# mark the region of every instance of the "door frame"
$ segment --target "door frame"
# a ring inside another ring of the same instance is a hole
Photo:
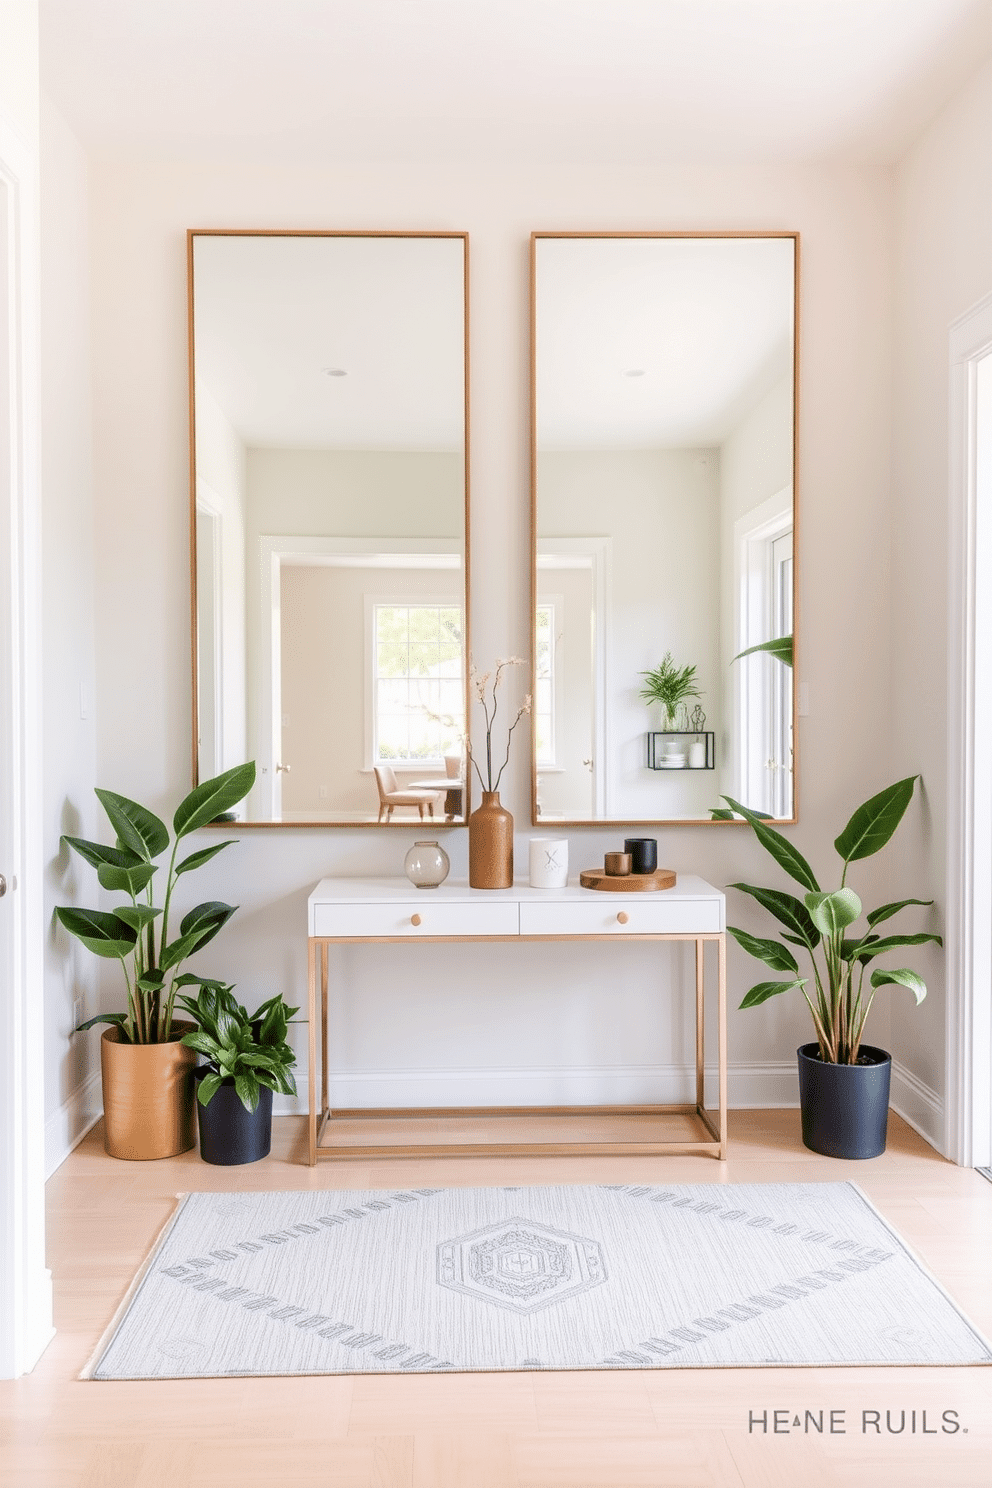
[[[0,972],[0,1011],[7,1034],[0,1044],[0,1375],[12,1379],[31,1370],[53,1335],[51,1274],[45,1267],[44,953],[40,555],[40,443],[38,163],[36,153],[0,118],[0,353],[4,368],[0,380],[0,426],[6,434],[0,488],[0,749],[8,764],[0,777],[0,866],[9,886],[0,903],[4,926]]]
[[[946,1155],[963,1166],[987,1166],[992,1158],[992,916],[992,544],[992,513],[979,503],[977,452],[977,367],[992,351],[992,297],[988,295],[949,327],[949,467],[948,766],[946,971]]]

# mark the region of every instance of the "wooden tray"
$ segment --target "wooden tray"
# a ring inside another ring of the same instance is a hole
[[[672,888],[676,883],[676,873],[672,870],[661,868],[649,874],[633,874],[622,876],[607,875],[603,869],[580,871],[579,881],[581,887],[608,892],[625,892],[654,891]]]

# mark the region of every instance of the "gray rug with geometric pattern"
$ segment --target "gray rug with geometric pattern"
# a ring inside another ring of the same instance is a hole
[[[967,1365],[992,1363],[992,1348],[852,1183],[753,1185],[611,1185],[198,1194],[184,1196],[83,1375],[99,1380],[354,1373],[862,1365]]]

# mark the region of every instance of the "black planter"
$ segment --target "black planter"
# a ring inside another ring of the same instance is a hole
[[[240,1165],[257,1161],[269,1155],[271,1143],[272,1090],[261,1087],[259,1102],[254,1112],[247,1111],[236,1091],[233,1079],[227,1079],[216,1091],[206,1107],[196,1102],[200,1141],[200,1153],[203,1160],[214,1165]],[[207,1066],[200,1066],[195,1072],[196,1086],[209,1071]]]
[[[891,1068],[891,1055],[878,1048],[862,1044],[860,1053],[869,1063],[851,1065],[826,1063],[818,1057],[819,1044],[811,1042],[797,1050],[803,1142],[812,1151],[835,1158],[866,1159],[881,1155],[885,1151]]]

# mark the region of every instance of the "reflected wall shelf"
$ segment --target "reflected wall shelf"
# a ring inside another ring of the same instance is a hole
[[[713,731],[686,732],[672,731],[648,731],[647,736],[647,767],[654,770],[713,770],[715,766],[715,735]],[[691,764],[693,744],[703,744],[705,753],[705,763]]]

